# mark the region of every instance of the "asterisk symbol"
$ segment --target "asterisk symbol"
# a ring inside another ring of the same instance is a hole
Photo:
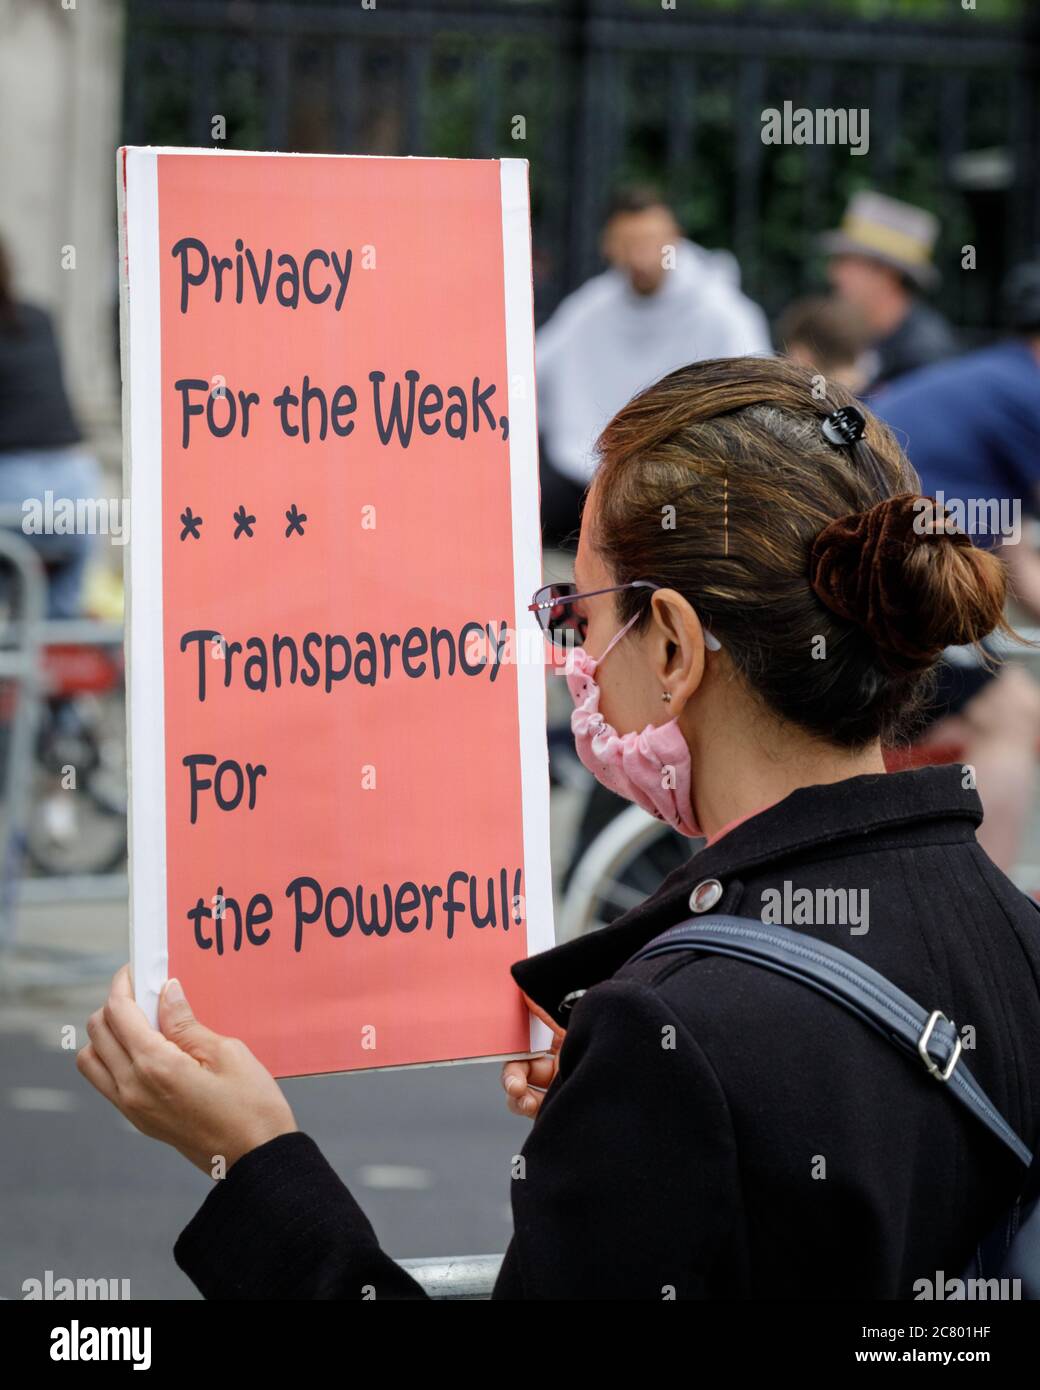
[[[202,516],[194,516],[189,506],[181,515],[180,519],[183,528],[180,537],[181,541],[185,540],[189,535],[196,540],[200,538],[199,528],[203,520]]]
[[[306,513],[299,512],[295,503],[293,503],[290,509],[285,512],[288,523],[285,534],[287,538],[295,532],[304,535],[303,524],[308,518]]]
[[[256,520],[255,515],[248,514],[243,503],[235,512],[233,518],[236,524],[233,538],[238,539],[243,533],[250,537],[254,537],[252,527]]]

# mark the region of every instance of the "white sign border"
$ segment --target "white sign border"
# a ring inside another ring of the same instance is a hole
[[[137,1002],[155,1027],[159,994],[168,972],[164,624],[163,620],[162,433],[158,186],[158,154],[249,155],[265,152],[127,146],[118,151],[119,222],[125,490],[131,501],[132,528],[124,559],[127,578],[126,651],[128,679],[127,724],[128,761],[133,790],[129,801],[131,968]],[[555,945],[550,855],[549,782],[546,755],[545,666],[525,658],[541,644],[540,632],[526,605],[542,580],[532,300],[532,271],[527,160],[503,159],[500,164],[514,580],[527,955]],[[553,1037],[548,1025],[530,1015],[530,1053],[547,1051]],[[363,1070],[400,1070],[473,1061],[498,1062],[521,1054],[502,1054]],[[128,264],[134,265],[134,292],[128,293]],[[518,531],[529,538],[521,547],[515,542]],[[130,381],[135,394],[130,410]]]
[[[544,651],[544,637],[528,605],[542,581],[541,536],[532,297],[532,267],[527,160],[505,159],[500,161],[501,178],[510,465],[517,662],[526,906],[527,951],[530,956],[555,945],[550,855],[549,780],[546,753],[546,665],[526,659],[531,651]],[[546,1050],[553,1036],[545,1022],[531,1015],[531,1051]],[[516,543],[518,535],[526,538],[522,547]]]
[[[126,635],[128,769],[132,790],[128,807],[131,967],[135,997],[151,1023],[156,1025],[159,994],[168,972],[166,781],[163,585],[161,352],[157,154],[154,150],[126,147],[119,182],[126,225],[119,219],[126,246],[120,262],[124,379],[124,476],[131,507],[131,532],[124,563],[128,569]],[[128,266],[133,264],[133,292],[129,291]],[[132,382],[133,408],[128,397]]]

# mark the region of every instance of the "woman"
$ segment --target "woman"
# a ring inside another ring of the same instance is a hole
[[[59,349],[50,315],[43,309],[16,299],[10,265],[4,246],[0,242],[0,512],[5,526],[16,522],[24,531],[25,503],[35,501],[43,508],[48,491],[57,502],[93,501],[100,491],[101,476],[98,461],[82,441],[83,437],[64,387]],[[47,617],[57,619],[81,617],[84,583],[95,537],[88,533],[26,532],[48,570]]]
[[[607,427],[582,526],[573,595],[541,609],[551,626],[568,609],[584,641],[570,676],[579,753],[601,779],[708,844],[641,906],[603,930],[513,965],[531,1008],[552,1023],[558,1045],[546,1059],[506,1064],[503,1079],[513,1111],[537,1115],[511,1195],[516,1229],[494,1292],[495,1298],[913,1297],[914,1281],[959,1269],[1018,1188],[1017,1162],[925,1072],[851,1014],[797,982],[731,958],[678,954],[625,966],[633,952],[667,927],[708,910],[776,921],[775,904],[809,900],[823,909],[781,915],[793,927],[850,951],[923,1003],[957,1020],[974,1076],[1027,1143],[1035,1144],[1040,1124],[1040,917],[976,844],[981,806],[967,769],[945,767],[885,775],[881,744],[927,695],[927,672],[945,645],[978,641],[1002,622],[1005,581],[1000,561],[945,530],[928,506],[912,502],[917,480],[888,431],[871,417],[861,442],[843,389],[817,401],[808,371],[780,360],[724,359],[681,368],[635,399]],[[229,1166],[175,1246],[175,1259],[207,1297],[423,1297],[421,1289],[383,1250],[359,1206],[294,1120],[277,1086],[242,1044],[207,1031],[171,981],[153,1031],[133,1002],[124,969],[79,1058],[80,1069],[140,1130],[171,1143],[208,1173],[215,1153]]]

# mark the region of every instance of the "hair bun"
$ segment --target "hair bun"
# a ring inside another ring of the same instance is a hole
[[[926,592],[925,571],[907,561],[911,551],[920,545],[948,545],[975,550],[970,537],[954,528],[945,510],[935,500],[915,494],[903,494],[884,500],[868,510],[838,518],[822,529],[812,546],[809,583],[822,602],[837,615],[863,628],[874,642],[885,665],[894,673],[907,674],[930,666],[947,644],[977,640],[997,625],[1001,604],[985,603],[981,615],[973,610],[958,616],[958,595],[952,594],[952,603],[937,617],[938,595]],[[971,569],[972,557],[963,557]]]

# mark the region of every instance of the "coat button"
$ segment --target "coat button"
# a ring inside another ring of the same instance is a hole
[[[689,899],[689,908],[696,913],[702,913],[708,911],[716,905],[723,895],[723,887],[719,880],[711,878],[700,882],[692,892]]]
[[[558,1012],[568,1012],[578,1000],[586,991],[583,989],[570,992],[566,995],[560,1003],[558,1007]]]

